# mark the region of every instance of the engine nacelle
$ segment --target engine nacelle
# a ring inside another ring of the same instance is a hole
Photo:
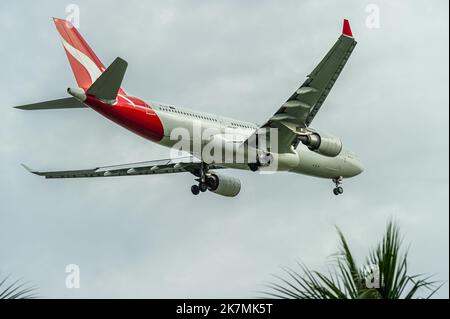
[[[307,135],[301,135],[299,138],[302,143],[307,146],[311,150],[322,155],[330,157],[334,157],[338,156],[341,152],[343,147],[342,143],[340,139],[334,136],[315,132]]]
[[[207,179],[208,190],[219,195],[229,197],[233,197],[237,196],[240,192],[241,188],[241,183],[239,179],[234,177],[218,174],[212,171],[211,174]]]

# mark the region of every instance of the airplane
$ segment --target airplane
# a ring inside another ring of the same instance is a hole
[[[224,169],[237,169],[255,172],[273,171],[294,173],[329,179],[334,183],[333,194],[338,195],[343,194],[343,179],[357,176],[363,172],[363,166],[356,154],[345,148],[339,138],[316,129],[310,126],[347,62],[357,43],[354,38],[349,21],[344,19],[342,32],[337,41],[313,71],[308,75],[306,80],[280,108],[262,125],[161,103],[147,102],[130,95],[121,87],[128,63],[119,56],[107,69],[70,21],[53,18],[78,86],[66,90],[71,97],[14,107],[23,110],[45,110],[90,108],[117,124],[146,139],[172,149],[188,150],[189,155],[160,160],[76,170],[56,171],[38,171],[21,164],[31,173],[51,179],[66,178],[113,177],[190,172],[197,183],[191,186],[191,192],[195,195],[209,191],[227,197],[236,197],[241,191],[240,179],[222,173]],[[187,144],[188,148],[180,147],[180,143]],[[214,133],[205,134],[208,130]],[[180,133],[187,133],[187,137]]]

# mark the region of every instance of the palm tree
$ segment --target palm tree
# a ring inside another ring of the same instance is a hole
[[[337,254],[333,255],[333,262],[330,266],[328,274],[324,274],[317,271],[312,271],[302,263],[298,263],[301,273],[289,268],[283,268],[285,276],[274,276],[277,282],[271,282],[265,286],[270,290],[262,292],[265,297],[288,299],[407,299],[418,298],[417,293],[424,290],[428,292],[423,298],[431,298],[443,285],[437,286],[437,281],[431,281],[432,276],[418,275],[408,275],[408,250],[402,251],[401,247],[402,241],[398,226],[392,221],[387,224],[386,232],[382,240],[375,249],[371,251],[363,268],[358,267],[342,232],[338,229],[341,245],[340,249]]]
[[[9,275],[3,278],[0,278],[0,299],[33,299],[37,297],[36,293],[37,289],[29,285],[30,284],[19,279],[12,281]]]

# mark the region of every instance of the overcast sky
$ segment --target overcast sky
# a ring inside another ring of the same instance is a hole
[[[365,173],[345,182],[345,195],[335,198],[331,181],[291,174],[261,175],[230,170],[228,174],[241,178],[243,189],[238,198],[228,199],[209,193],[194,198],[189,191],[194,178],[189,174],[106,179],[46,180],[27,173],[19,164],[24,163],[39,169],[83,168],[163,158],[169,156],[169,150],[142,139],[89,110],[26,112],[11,109],[15,105],[67,96],[65,90],[75,82],[51,17],[66,17],[66,1],[0,1],[0,36],[2,41],[0,87],[2,102],[0,110],[0,272],[24,278],[40,287],[40,295],[47,297],[201,298],[254,297],[272,273],[281,273],[279,266],[294,266],[299,258],[312,268],[323,270],[326,260],[338,247],[335,224],[344,231],[361,264],[368,250],[378,242],[389,218],[393,217],[401,226],[410,249],[411,272],[436,274],[436,279],[448,280],[449,266],[449,187],[448,110],[449,100],[448,1],[373,1],[380,8],[380,28],[368,28],[366,7],[371,1],[235,1],[91,1],[75,1],[80,9],[80,31],[106,65],[119,55],[130,63],[123,86],[135,96],[256,122],[264,122],[295,91],[340,35],[343,17],[350,19],[358,45],[332,92],[313,123],[314,127],[330,131],[341,137],[346,147],[358,153],[365,165]],[[65,266],[76,263],[81,268],[81,289],[66,289]],[[450,288],[446,284],[437,296],[448,298]]]

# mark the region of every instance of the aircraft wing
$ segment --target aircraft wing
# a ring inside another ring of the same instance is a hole
[[[174,173],[189,172],[197,176],[199,174],[201,166],[201,161],[192,156],[173,159],[158,160],[119,165],[99,167],[79,170],[53,171],[36,171],[22,164],[29,172],[49,179],[74,178],[107,177],[130,176],[142,175],[165,174]],[[222,169],[223,167],[216,165],[209,165],[209,169]]]
[[[278,147],[280,152],[291,152],[291,147],[296,141],[296,131],[302,128],[308,128],[321,107],[339,76],[357,43],[353,37],[348,20],[344,20],[343,32],[329,52],[311,73],[307,77],[307,79],[279,109],[261,128],[277,128],[279,139]]]

